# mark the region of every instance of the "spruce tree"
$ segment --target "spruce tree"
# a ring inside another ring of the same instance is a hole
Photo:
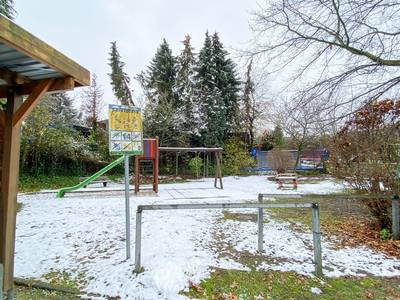
[[[239,96],[240,82],[237,77],[236,68],[235,64],[228,56],[228,52],[224,48],[220,41],[218,33],[216,31],[212,38],[212,49],[214,64],[216,71],[215,83],[219,90],[220,90],[224,105],[225,113],[225,119],[227,123],[226,134],[231,133],[235,133],[235,130],[238,126],[238,119],[239,103],[240,99]]]
[[[177,116],[176,121],[178,122],[177,126],[182,136],[182,140],[184,144],[190,144],[190,142],[194,137],[198,136],[198,125],[196,96],[195,92],[196,92],[194,73],[195,59],[193,52],[193,48],[190,43],[190,36],[186,35],[183,42],[184,48],[177,59],[177,68],[176,89],[179,106],[177,110]]]
[[[219,91],[215,81],[216,77],[216,69],[214,63],[212,44],[211,38],[207,30],[203,46],[199,53],[196,71],[197,93],[198,95],[201,126],[202,143],[206,146],[218,146],[222,145],[225,129],[225,125],[219,126],[219,120],[225,115],[225,111],[218,110],[220,103],[222,100],[220,91]]]
[[[53,127],[59,128],[63,128],[71,126],[76,124],[79,122],[77,116],[77,110],[74,108],[73,99],[70,98],[67,93],[62,92],[60,93],[56,93],[46,96],[44,100],[47,104],[48,109],[51,116],[51,123]]]
[[[175,84],[176,72],[176,58],[172,55],[172,51],[169,46],[169,45],[164,38],[162,43],[159,47],[148,68],[147,73],[147,80],[149,88],[152,92],[153,100],[159,103],[168,102],[172,103],[175,108],[180,104],[177,100],[176,94],[174,88]]]
[[[146,133],[151,136],[158,136],[162,145],[176,146],[182,144],[178,126],[179,124],[177,110],[180,104],[175,88],[176,70],[176,60],[165,38],[157,50],[155,55],[146,71],[142,73],[137,77],[145,91],[145,94],[148,99],[148,103],[145,110],[144,116]]]
[[[239,83],[235,70],[235,65],[232,60],[228,58],[228,53],[224,49],[216,32],[211,38],[207,31],[204,44],[199,54],[197,70],[197,82],[201,113],[205,126],[203,133],[203,142],[208,146],[219,146],[223,145],[230,133],[234,132],[238,122],[237,117],[239,110],[239,98],[238,94],[240,81]]]
[[[13,20],[16,14],[16,12],[14,8],[14,1],[12,0],[0,0],[0,13]]]
[[[130,88],[130,79],[128,75],[124,71],[125,64],[122,60],[117,48],[116,42],[111,42],[110,56],[109,60],[110,62],[109,64],[111,68],[111,73],[107,74],[111,77],[111,83],[114,93],[116,97],[122,105],[134,105],[134,103],[131,89]]]

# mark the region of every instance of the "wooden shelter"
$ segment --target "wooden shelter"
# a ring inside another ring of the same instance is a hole
[[[18,183],[20,147],[20,129],[23,121],[46,93],[70,90],[82,86],[88,86],[90,82],[90,72],[84,68],[0,14],[0,98],[6,99],[5,108],[0,110],[0,171],[1,177],[0,202],[0,264],[4,267],[3,290],[8,299],[13,299],[13,275],[16,220],[16,210]]]

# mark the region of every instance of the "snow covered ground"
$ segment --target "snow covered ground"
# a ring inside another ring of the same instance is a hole
[[[15,275],[21,277],[33,277],[38,278],[51,271],[65,271],[82,284],[84,292],[110,296],[119,296],[123,299],[185,299],[178,292],[188,287],[189,281],[196,282],[208,277],[213,267],[248,269],[240,263],[240,253],[256,253],[257,241],[257,223],[250,221],[224,220],[222,210],[145,211],[143,216],[142,239],[142,263],[144,273],[134,274],[134,260],[125,260],[125,227],[124,192],[115,190],[110,192],[68,194],[60,200],[52,193],[19,195],[18,200],[24,207],[17,217]],[[297,191],[277,190],[274,182],[267,181],[265,176],[236,177],[224,177],[224,190],[213,189],[213,179],[174,184],[160,184],[159,196],[135,197],[132,193],[131,204],[132,255],[134,253],[135,211],[138,204],[226,202],[256,201],[258,193],[329,193],[342,190],[342,185],[327,180],[316,184],[300,184]],[[257,268],[268,270],[291,270],[310,276],[313,271],[312,233],[293,232],[287,223],[274,220],[264,224],[264,247],[266,252],[259,263]],[[324,272],[327,276],[357,275],[400,276],[400,261],[364,248],[335,249],[328,241],[322,241]],[[256,213],[250,210],[233,210],[233,212]],[[112,185],[116,190],[123,185]],[[229,255],[220,255],[229,251]]]

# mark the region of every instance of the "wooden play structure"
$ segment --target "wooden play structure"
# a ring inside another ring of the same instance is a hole
[[[298,179],[297,174],[293,173],[280,173],[282,174],[277,174],[275,178],[278,185],[278,189],[297,189],[298,185]]]
[[[135,156],[135,167],[134,165],[135,174],[134,178],[135,194],[138,194],[140,190],[140,165],[142,161],[148,161],[152,163],[153,181],[152,186],[152,190],[156,193],[158,193],[158,184],[159,162],[159,154],[158,139],[143,139],[143,155],[139,156],[139,155]]]
[[[214,187],[222,189],[223,188],[222,175],[222,152],[223,148],[209,148],[199,147],[195,148],[173,147],[158,147],[158,139],[143,139],[143,146],[144,152],[142,156],[135,156],[135,174],[134,178],[135,194],[137,194],[141,191],[146,191],[146,189],[140,189],[141,181],[140,183],[141,171],[141,163],[146,162],[151,162],[152,166],[152,173],[153,177],[152,190],[156,193],[158,193],[158,184],[159,162],[159,156],[161,152],[172,152],[177,154],[182,153],[214,153],[215,160],[216,164],[216,169],[214,181]]]
[[[16,226],[16,209],[18,185],[20,150],[20,136],[21,124],[46,93],[71,90],[77,87],[90,85],[90,72],[61,53],[0,14],[0,98],[6,99],[5,109],[0,110],[0,163],[1,181],[0,204],[0,267],[4,272],[1,293],[5,295],[6,299],[14,299],[13,290],[15,234]]]

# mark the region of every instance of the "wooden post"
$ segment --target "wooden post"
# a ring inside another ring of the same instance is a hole
[[[0,262],[3,266],[4,270],[3,287],[7,297],[6,299],[13,299],[14,252],[15,246],[16,214],[16,209],[18,185],[19,167],[20,141],[20,123],[13,125],[13,118],[14,114],[22,104],[22,97],[16,96],[15,90],[10,90],[7,97],[6,112],[6,120],[4,130],[1,183],[0,225],[1,226],[0,241]]]

